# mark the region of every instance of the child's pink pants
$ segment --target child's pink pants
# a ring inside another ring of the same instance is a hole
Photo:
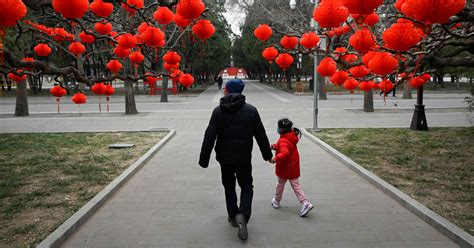
[[[296,195],[296,196],[301,203],[303,203],[307,200],[302,188],[302,187],[299,182],[299,178],[291,179],[285,179],[278,177],[278,180],[276,185],[276,189],[275,200],[279,202],[281,201],[286,181],[289,181]]]

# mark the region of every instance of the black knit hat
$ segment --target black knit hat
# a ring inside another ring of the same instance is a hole
[[[280,129],[281,133],[285,133],[291,131],[293,126],[293,123],[287,118],[283,118],[278,121],[278,128]]]

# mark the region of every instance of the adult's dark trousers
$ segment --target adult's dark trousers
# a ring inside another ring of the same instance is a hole
[[[236,214],[242,213],[248,223],[251,215],[251,210],[253,195],[253,189],[252,166],[251,164],[241,164],[237,165],[233,164],[221,164],[221,171],[222,183],[224,187],[225,191],[226,205],[228,214],[230,218],[235,218]],[[237,206],[236,179],[241,189],[240,202],[240,206]]]

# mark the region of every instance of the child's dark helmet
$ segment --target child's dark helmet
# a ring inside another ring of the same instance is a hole
[[[281,131],[283,133],[288,132],[292,130],[293,124],[289,119],[285,118],[278,120],[278,127]]]

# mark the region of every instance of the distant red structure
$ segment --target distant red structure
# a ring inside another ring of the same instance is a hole
[[[243,79],[248,78],[248,75],[245,69],[236,67],[229,67],[224,69],[219,72],[219,76],[222,76],[223,79],[239,78]]]

